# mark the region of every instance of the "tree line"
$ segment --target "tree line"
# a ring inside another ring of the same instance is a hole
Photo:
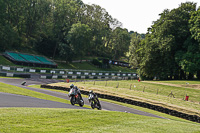
[[[178,8],[171,10],[166,9],[158,16],[160,16],[158,20],[154,21],[152,25],[148,30],[147,34],[145,35],[145,39],[143,39],[138,35],[135,34],[132,36],[129,51],[129,56],[131,64],[138,67],[138,72],[142,79],[152,79],[155,77],[161,79],[193,79],[195,75],[200,80],[200,8],[197,9],[196,3],[190,2],[181,3]]]
[[[36,51],[41,54],[54,58],[62,58],[63,60],[70,61],[77,57],[90,56],[100,56],[112,58],[117,59],[120,57],[125,55],[124,53],[128,51],[130,43],[130,36],[127,29],[120,28],[123,24],[114,18],[103,8],[98,5],[89,5],[85,4],[80,0],[0,0],[0,47],[0,51],[11,50],[22,51],[27,48],[32,49]]]
[[[89,5],[85,4],[80,0],[0,0],[0,52],[11,50],[22,51],[27,48],[49,57],[62,59],[68,62],[77,57],[92,56],[99,56],[117,60],[121,57],[126,57],[133,67],[138,68],[138,73],[142,79],[152,79],[156,77],[160,79],[192,79],[195,75],[199,80],[200,78],[200,8],[197,9],[196,3],[190,2],[181,3],[178,8],[170,10],[166,9],[160,15],[159,13],[160,18],[152,23],[151,27],[148,28],[146,34],[141,34],[122,28],[122,23],[113,17],[103,8],[98,5]]]

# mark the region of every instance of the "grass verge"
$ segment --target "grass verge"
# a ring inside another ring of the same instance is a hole
[[[143,132],[156,133],[179,133],[196,132],[200,132],[200,125],[196,123],[192,123],[176,121],[172,120],[161,119],[132,114],[128,113],[108,111],[88,110],[59,109],[50,109],[44,108],[46,109],[40,108],[38,109],[34,108],[0,108],[0,132],[14,133],[23,132],[88,132],[96,132],[94,133],[101,132],[130,132],[130,133],[134,132],[139,133]]]

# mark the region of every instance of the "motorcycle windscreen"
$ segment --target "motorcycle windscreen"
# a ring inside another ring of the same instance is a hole
[[[76,94],[76,90],[75,89],[71,89],[69,93],[69,94],[74,95]]]

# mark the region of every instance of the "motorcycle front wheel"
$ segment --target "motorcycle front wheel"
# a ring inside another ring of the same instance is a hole
[[[81,108],[84,104],[84,102],[82,98],[79,103],[79,105]]]
[[[95,107],[95,105],[93,101],[91,103],[91,108],[94,109]]]
[[[74,105],[75,103],[75,97],[73,95],[70,99],[71,104]]]

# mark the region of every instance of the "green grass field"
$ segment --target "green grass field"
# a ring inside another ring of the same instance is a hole
[[[1,55],[0,56],[0,65],[12,66],[14,64],[11,62]],[[15,64],[14,66],[16,66]]]
[[[107,132],[111,133],[116,132],[122,133],[123,132],[134,133],[132,132],[141,133],[147,132],[150,133],[185,133],[192,132],[196,133],[200,132],[200,125],[197,123],[183,122],[171,120],[161,119],[150,117],[143,116],[120,112],[107,111],[89,110],[83,110],[61,109],[55,109],[33,108],[0,108],[0,132],[12,133],[27,132],[70,132],[68,133],[77,132],[82,132],[89,133],[87,132],[103,133]]]
[[[100,93],[109,94],[119,96],[149,103],[155,104],[175,110],[200,116],[200,103],[199,105],[200,99],[200,89],[196,88],[193,87],[192,80],[190,85],[184,83],[188,81],[182,81],[172,82],[168,81],[170,84],[161,84],[159,84],[163,82],[161,81],[160,80],[158,85],[156,81],[152,82],[138,82],[137,80],[127,81],[123,81],[125,80],[121,81],[91,81],[79,82],[73,83],[76,85],[81,88],[85,90],[93,90]],[[60,86],[65,86],[65,87],[70,84],[64,83],[57,83],[51,85]],[[184,101],[186,93],[189,97],[189,101]],[[195,85],[200,83],[200,81],[194,81]],[[175,98],[169,95],[172,92],[173,95],[174,93]],[[177,85],[172,87],[171,83]]]

